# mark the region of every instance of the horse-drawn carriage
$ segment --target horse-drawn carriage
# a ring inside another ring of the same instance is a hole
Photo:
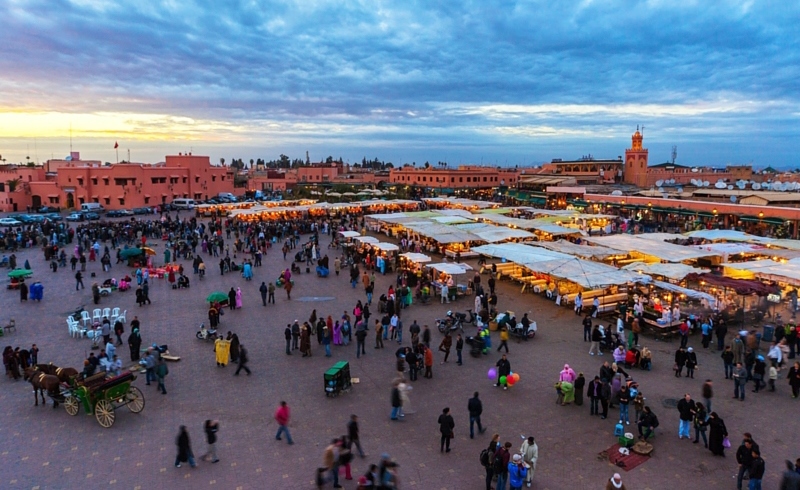
[[[71,378],[69,388],[62,391],[63,401],[67,413],[73,416],[77,415],[82,404],[86,414],[93,414],[100,425],[105,428],[111,427],[116,419],[115,410],[126,405],[132,413],[138,413],[142,411],[145,405],[144,397],[141,391],[130,383],[137,378],[134,374],[128,371],[124,371],[119,375],[106,379],[106,373],[99,373],[82,380],[75,377]]]

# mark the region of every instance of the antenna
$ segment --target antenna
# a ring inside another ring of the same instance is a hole
[[[642,137],[644,135],[644,131],[645,127],[646,126],[642,125],[641,130]]]
[[[671,156],[671,160],[672,164],[675,164],[677,156],[677,146],[675,145],[672,146]]]

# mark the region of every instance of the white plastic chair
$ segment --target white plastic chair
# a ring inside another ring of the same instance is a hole
[[[109,308],[104,308],[102,313],[102,317],[105,318],[109,318],[110,321],[111,317],[111,309]]]
[[[124,310],[121,314],[116,317],[115,322],[115,324],[117,320],[125,324],[127,320],[126,318],[127,310]]]
[[[74,321],[73,321],[71,317],[68,317],[66,321],[67,321],[69,334],[73,338],[75,338],[77,328]]]
[[[101,317],[102,310],[98,308],[93,310],[92,319],[93,323],[94,322],[100,323],[102,320],[102,315]]]
[[[111,317],[115,318],[119,316],[120,314],[120,308],[116,307],[112,309],[111,316]]]
[[[91,322],[91,317],[89,313],[89,312],[84,310],[81,314],[81,317],[84,327],[88,326],[86,324]]]

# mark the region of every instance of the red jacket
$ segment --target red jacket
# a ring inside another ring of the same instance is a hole
[[[290,415],[289,406],[280,406],[276,411],[274,417],[276,421],[279,425],[284,425],[282,426],[288,425]]]

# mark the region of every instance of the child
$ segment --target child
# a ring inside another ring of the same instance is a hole
[[[774,366],[770,366],[769,371],[769,391],[774,392],[775,390],[775,381],[777,380],[778,372],[776,367]]]
[[[558,405],[562,405],[563,403],[564,396],[563,392],[561,388],[561,383],[560,381],[554,384],[554,386],[557,392],[557,397],[556,404]]]
[[[645,398],[644,398],[642,393],[638,392],[636,396],[634,397],[633,402],[635,413],[635,421],[639,422],[642,411],[644,410],[644,402]]]

